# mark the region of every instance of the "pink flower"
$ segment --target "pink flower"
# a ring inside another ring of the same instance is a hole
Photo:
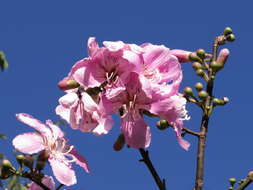
[[[185,110],[186,103],[186,99],[179,94],[170,97],[153,103],[150,108],[149,111],[154,114],[158,115],[159,117],[168,121],[173,127],[180,146],[186,150],[188,150],[190,145],[187,141],[182,138],[181,133],[181,132],[183,128],[183,121],[185,120],[189,120],[190,118],[187,113],[188,113],[186,109]]]
[[[54,190],[55,188],[55,183],[52,177],[50,176],[44,176],[42,180],[42,183],[46,186],[51,190]],[[26,190],[43,190],[43,188],[38,185],[37,184],[33,182],[32,184],[31,182],[31,186]]]
[[[125,84],[127,79],[130,72],[137,70],[139,66],[134,64],[141,58],[135,52],[131,51],[131,46],[133,50],[134,48],[133,44],[132,46],[125,44],[121,41],[113,42],[105,41],[104,44],[105,47],[99,47],[95,39],[96,38],[89,38],[88,43],[88,47],[89,57],[79,61],[73,66],[71,71],[69,74],[68,79],[73,79],[79,83],[86,88],[103,87],[106,91],[106,97],[110,98],[117,95],[121,92],[125,90]]]
[[[52,168],[54,174],[57,180],[61,183],[67,186],[72,185],[76,183],[76,179],[75,172],[72,168],[72,162],[74,162],[83,168],[87,172],[89,172],[87,161],[81,155],[77,153],[76,149],[72,145],[68,145],[63,133],[59,127],[55,125],[49,120],[46,121],[46,125],[42,123],[38,120],[27,114],[21,113],[16,115],[18,120],[34,128],[36,132],[25,133],[17,136],[13,139],[13,144],[16,149],[21,152],[27,154],[32,154],[37,153],[43,150],[47,151],[49,155],[49,159],[48,160]]]
[[[59,115],[70,124],[73,129],[79,129],[83,132],[92,132],[97,135],[107,134],[112,127],[113,123],[112,117],[109,114],[112,112],[110,110],[111,108],[107,106],[105,101],[103,97],[97,98],[100,100],[98,104],[94,101],[90,95],[83,91],[82,93],[80,89],[76,92],[70,92],[65,95],[58,100],[60,104],[56,109],[56,114]]]

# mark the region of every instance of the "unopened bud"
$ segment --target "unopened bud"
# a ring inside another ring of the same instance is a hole
[[[21,168],[23,165],[23,164],[25,157],[24,155],[20,154],[21,155],[17,155],[16,158],[16,159],[20,166]]]
[[[65,91],[66,90],[74,89],[80,86],[81,85],[74,80],[68,80],[64,79],[62,80],[58,83],[58,86],[60,89]]]
[[[248,178],[252,181],[253,181],[253,171],[250,171],[248,174]]]
[[[207,98],[208,94],[206,91],[203,90],[199,92],[198,95],[201,100],[205,100]]]
[[[232,30],[230,27],[226,27],[224,30],[224,35],[226,36],[230,34],[232,34],[233,31]]]
[[[201,58],[202,59],[204,59],[206,56],[205,50],[203,49],[198,49],[196,52],[197,56]]]
[[[193,62],[202,62],[201,58],[199,56],[198,57],[196,53],[190,53],[189,56],[189,60]]]
[[[170,126],[168,121],[166,120],[161,120],[156,123],[157,128],[161,130],[165,130],[166,129]]]
[[[2,161],[2,167],[5,169],[12,169],[13,167],[10,161],[5,159]]]
[[[215,98],[213,99],[213,103],[216,105],[224,105],[228,103],[229,101],[230,100],[226,97],[225,97],[221,99]]]
[[[8,68],[8,63],[6,59],[5,60],[5,55],[1,50],[0,53],[0,68],[2,71]]]
[[[203,69],[198,69],[197,71],[196,69],[196,74],[201,77],[202,77],[206,74],[205,73]]]
[[[231,42],[235,41],[235,35],[233,34],[229,34],[226,39],[227,41]]]
[[[113,148],[115,151],[119,151],[124,147],[125,143],[125,138],[123,134],[120,134],[115,142],[113,146]]]
[[[199,82],[195,84],[195,87],[197,91],[201,91],[203,88],[203,84]]]
[[[232,186],[236,183],[236,179],[234,178],[230,178],[229,181]]]
[[[203,69],[203,66],[198,62],[194,62],[192,65],[192,66],[194,70]]]
[[[216,62],[218,64],[224,66],[228,58],[229,54],[230,53],[228,49],[224,48],[226,49],[222,49],[220,52]]]
[[[188,87],[184,88],[184,94],[187,96],[194,96],[193,93],[193,91],[191,87]]]
[[[233,190],[234,189],[231,185],[231,187],[229,187],[229,190]]]
[[[23,162],[25,166],[32,170],[33,169],[34,159],[32,156],[28,155],[26,155],[24,161]]]
[[[178,61],[181,63],[190,62],[189,56],[191,52],[183,50],[178,49],[174,49],[170,51],[171,54],[177,57]]]
[[[217,72],[223,68],[223,65],[219,63],[215,62],[212,62],[210,65],[211,69],[215,72]]]

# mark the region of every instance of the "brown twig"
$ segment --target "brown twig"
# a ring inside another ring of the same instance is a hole
[[[253,171],[249,172],[249,173],[247,177],[239,186],[236,190],[243,190],[250,185],[253,181]]]
[[[193,131],[187,128],[183,128],[183,130],[182,131],[186,134],[191,134],[191,135],[199,137],[200,135],[200,133],[198,132]],[[182,135],[183,137],[183,132]]]
[[[34,175],[33,177],[33,173],[22,173],[22,177],[30,179],[32,181],[38,185],[44,190],[52,190],[49,188],[40,181],[42,180],[38,180]]]
[[[156,183],[160,190],[166,190],[166,186],[165,179],[161,180],[161,179],[153,165],[149,157],[149,153],[148,151],[143,149],[144,148],[140,148],[139,151],[143,159],[140,160],[140,162],[144,162],[148,168],[154,179]]]

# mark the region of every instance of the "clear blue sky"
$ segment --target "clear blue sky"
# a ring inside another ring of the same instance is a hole
[[[144,1],[97,0],[89,1],[46,0],[42,1],[27,0],[19,1],[6,1],[0,0],[0,49],[5,51],[10,66],[6,73],[0,73],[1,88],[0,95],[0,132],[7,134],[8,140],[1,141],[0,152],[6,152],[8,157],[13,160],[11,141],[17,134],[33,130],[15,119],[15,114],[22,112],[28,113],[43,121],[47,119],[59,120],[54,111],[59,99],[64,93],[58,90],[57,82],[65,76],[76,61],[87,56],[86,45],[88,37],[95,36],[99,42],[106,40],[121,40],[125,42],[140,44],[146,42],[150,42],[154,44],[163,44],[170,48],[179,48],[193,51],[199,48],[203,48],[210,52],[211,43],[214,37],[222,32],[225,26],[229,26],[233,28],[236,35],[236,41],[226,46],[230,49],[231,55],[225,69],[219,73],[215,87],[215,94],[219,97],[227,96],[231,99],[228,105],[217,108],[212,116],[207,144],[205,183],[205,190],[228,189],[228,178],[232,177],[241,178],[245,177],[249,170],[253,170],[253,160],[252,137],[253,131],[252,120],[252,71],[253,67],[252,58],[252,39],[253,29],[252,22],[253,14],[251,1],[228,1],[224,0],[200,1],[172,1],[168,0]],[[68,127],[63,127],[69,139],[88,160],[93,173],[87,174],[77,167],[78,184],[70,188],[78,190],[98,190],[103,189],[118,190],[157,189],[154,182],[145,165],[137,161],[141,158],[137,150],[125,148],[122,152],[113,152],[112,145],[119,132],[119,120],[107,136],[98,137],[72,130]],[[192,143],[189,152],[183,150],[177,143],[172,130],[158,131],[155,127],[153,122],[149,121],[152,128],[152,141],[150,151],[153,162],[162,177],[166,178],[168,190],[185,190],[194,188],[195,169],[196,139],[192,137],[185,137]],[[190,64],[183,65],[184,79],[181,88],[189,85],[193,85],[200,80],[194,73]],[[196,130],[200,127],[200,110],[189,104],[191,120],[185,123],[187,127]]]

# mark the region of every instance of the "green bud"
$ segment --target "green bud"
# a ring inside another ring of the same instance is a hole
[[[215,76],[213,75],[209,78],[212,80],[216,79],[215,78]]]
[[[248,178],[252,181],[253,181],[253,171],[250,171],[248,174]]]
[[[230,27],[226,27],[224,30],[224,35],[226,36],[233,33],[232,29]]]
[[[32,156],[28,155],[26,155],[24,161],[23,162],[25,166],[32,170],[33,169],[34,159]]]
[[[233,34],[229,34],[226,39],[227,41],[231,42],[235,41],[235,35]]]
[[[197,71],[196,69],[196,74],[201,77],[203,77],[205,73],[203,69],[198,69]]]
[[[203,66],[198,62],[194,62],[192,65],[192,66],[194,70],[203,69]]]
[[[5,159],[2,161],[2,167],[6,169],[10,169],[13,168],[13,167],[10,161]]]
[[[168,121],[166,120],[161,120],[157,122],[156,125],[159,130],[164,130],[168,128],[170,126]]]
[[[232,186],[236,183],[236,179],[234,178],[230,178],[229,181]]]
[[[195,87],[197,91],[201,91],[203,88],[203,84],[199,82],[195,84]]]
[[[62,80],[58,83],[58,87],[62,90],[67,90],[74,89],[80,86],[80,84],[74,80],[68,80],[64,79]]]
[[[206,91],[203,90],[199,92],[198,95],[201,100],[205,100],[207,98],[208,94]]]
[[[17,155],[16,158],[16,159],[20,166],[21,168],[23,165],[23,164],[25,157],[24,155],[20,154],[21,155]]]
[[[191,87],[188,87],[184,88],[184,94],[187,96],[194,96],[193,93],[193,91]]]
[[[204,59],[206,57],[206,53],[204,49],[198,49],[196,52],[197,56],[201,58],[202,59]]]
[[[223,64],[218,63],[216,62],[212,62],[210,65],[211,69],[215,72],[216,72],[222,69],[223,68]]]
[[[229,190],[233,190],[234,188],[233,187],[229,187]]]
[[[120,134],[115,142],[113,146],[113,148],[115,151],[119,151],[124,147],[125,143],[125,139],[123,134]]]
[[[195,62],[202,62],[201,58],[196,55],[198,54],[194,53],[190,53],[189,56],[190,61]]]

